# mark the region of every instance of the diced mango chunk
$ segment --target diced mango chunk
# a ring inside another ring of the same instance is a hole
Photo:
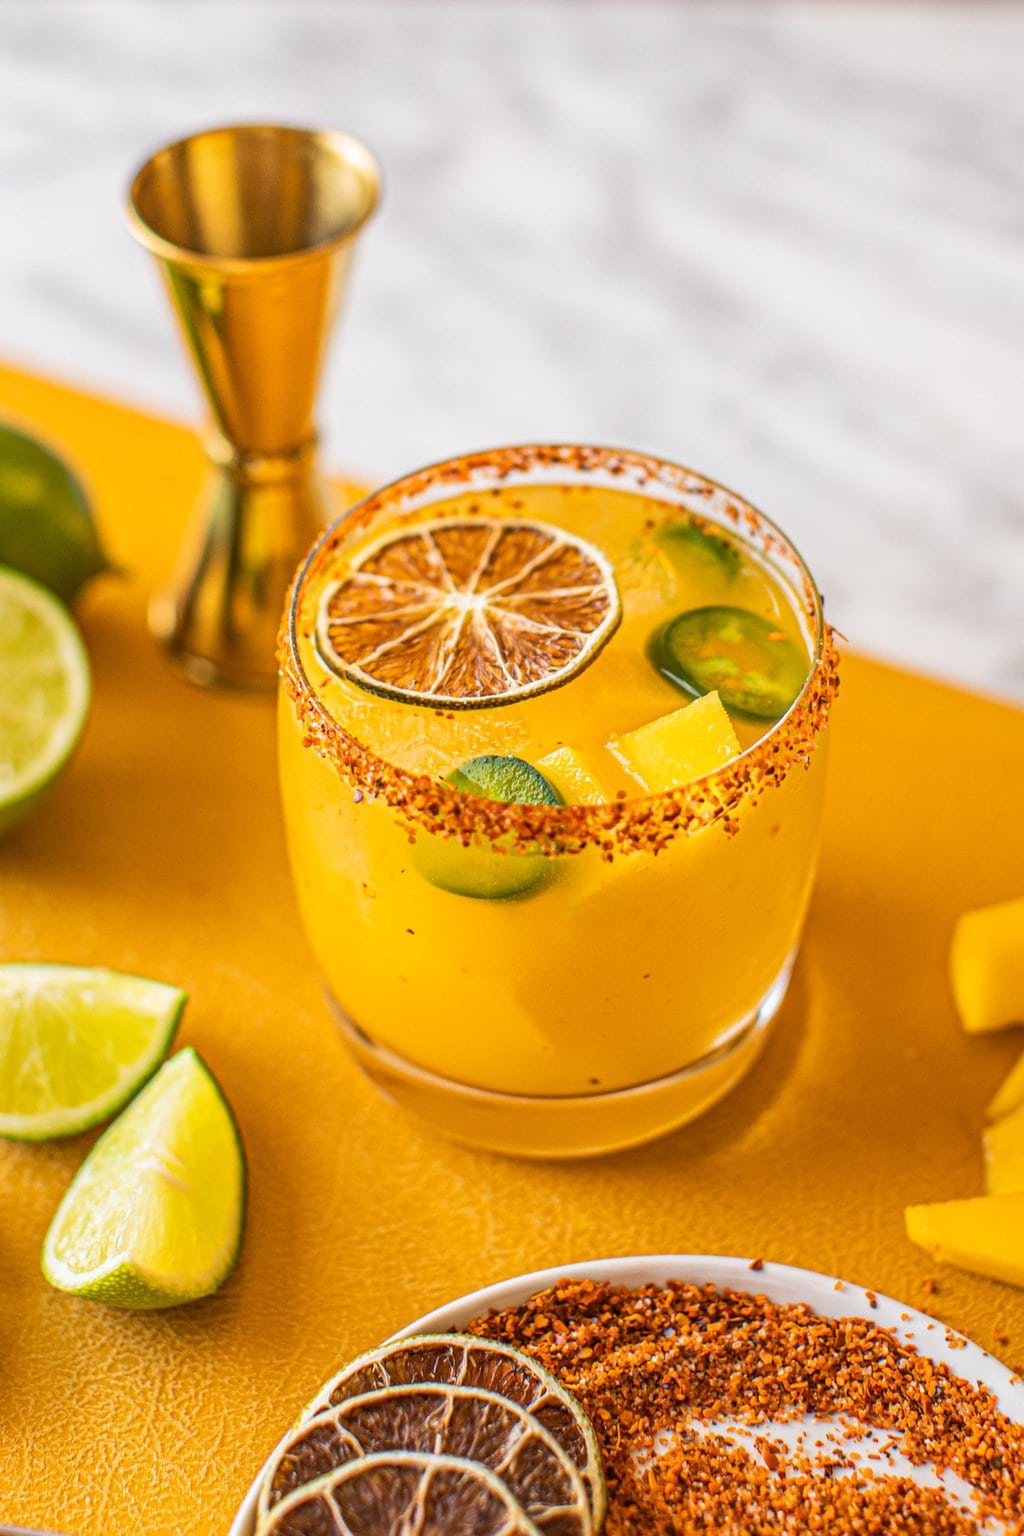
[[[562,797],[567,804],[579,803],[586,804],[604,803],[615,798],[608,786],[602,783],[593,763],[578,749],[564,746],[556,749],[537,761],[536,765]]]
[[[1024,1055],[1023,1053],[1011,1071],[1001,1084],[986,1109],[986,1115],[990,1120],[999,1119],[1009,1114],[1024,1102]]]
[[[997,1029],[1012,1023],[1024,1023],[1024,898],[964,913],[959,919],[953,937],[950,960],[953,993],[963,1026],[970,1033]]]
[[[968,1271],[1024,1287],[1024,1193],[1008,1193],[907,1207],[905,1214],[907,1236],[938,1260]]]
[[[990,1195],[1024,1192],[1024,1105],[1008,1116],[987,1128],[984,1137],[986,1168],[986,1189]]]
[[[659,793],[693,781],[718,768],[740,753],[740,746],[733,727],[717,693],[712,691],[695,701],[609,742],[609,749],[649,793]]]

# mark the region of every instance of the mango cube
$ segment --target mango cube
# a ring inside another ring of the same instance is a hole
[[[1024,1021],[1024,898],[964,913],[960,918],[954,932],[950,959],[953,993],[963,1026],[969,1032],[983,1032]]]
[[[992,1195],[1024,1192],[1024,1105],[987,1129],[984,1136],[986,1167],[986,1190]]]
[[[602,784],[591,762],[578,749],[563,746],[554,750],[535,764],[567,803],[593,804],[603,803],[614,799],[614,794]]]
[[[720,767],[740,753],[740,746],[731,722],[716,691],[712,691],[693,702],[608,742],[609,749],[648,793],[659,793],[691,782]]]
[[[968,1271],[1024,1287],[1024,1193],[1007,1193],[908,1207],[905,1212],[906,1230],[909,1238],[937,1259]]]
[[[1009,1114],[1024,1102],[1024,1055],[1022,1055],[996,1092],[986,1109],[986,1115],[990,1120],[999,1119]]]

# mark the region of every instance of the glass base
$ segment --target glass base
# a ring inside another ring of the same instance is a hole
[[[351,1020],[329,992],[327,997],[348,1047],[363,1071],[385,1096],[447,1137],[480,1148],[531,1159],[591,1157],[651,1141],[703,1114],[735,1086],[756,1060],[786,993],[796,953],[792,953],[757,1007],[732,1027],[725,1043],[700,1059],[667,1076],[611,1092],[569,1096],[521,1095],[474,1087],[426,1070],[376,1043]]]

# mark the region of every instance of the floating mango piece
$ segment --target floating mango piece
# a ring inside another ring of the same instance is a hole
[[[693,702],[609,742],[609,749],[649,793],[659,793],[693,781],[719,768],[741,752],[737,735],[716,691],[711,691]]]
[[[983,1032],[1000,1028],[1012,1023],[1024,1023],[1024,898],[963,913],[958,921],[953,936],[950,959],[953,993],[963,1026],[969,1032]]]
[[[905,1212],[906,1230],[910,1240],[925,1249],[936,1259],[974,1273],[1024,1287],[1024,1193],[1007,1193],[908,1207]]]
[[[1022,1055],[1014,1067],[998,1088],[986,1109],[986,1117],[992,1121],[1008,1115],[1019,1106],[1024,1104],[1024,1055]]]
[[[989,1194],[994,1195],[1024,1192],[1024,1105],[987,1129],[984,1136],[986,1166],[986,1189]]]
[[[586,804],[604,803],[614,799],[614,794],[601,782],[592,762],[576,748],[562,746],[538,760],[536,766],[553,785],[567,804],[579,803]]]

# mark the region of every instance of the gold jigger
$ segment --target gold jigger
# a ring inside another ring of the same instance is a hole
[[[208,450],[216,473],[212,491],[200,506],[173,588],[153,598],[148,621],[179,669],[198,683],[270,689],[276,680],[275,646],[280,614],[294,569],[328,516],[327,489],[317,469],[313,408],[329,330],[344,291],[355,238],[376,206],[379,188],[378,163],[359,141],[345,134],[257,124],[208,130],[162,149],[141,168],[130,187],[129,212],[134,234],[157,257],[213,416]]]

